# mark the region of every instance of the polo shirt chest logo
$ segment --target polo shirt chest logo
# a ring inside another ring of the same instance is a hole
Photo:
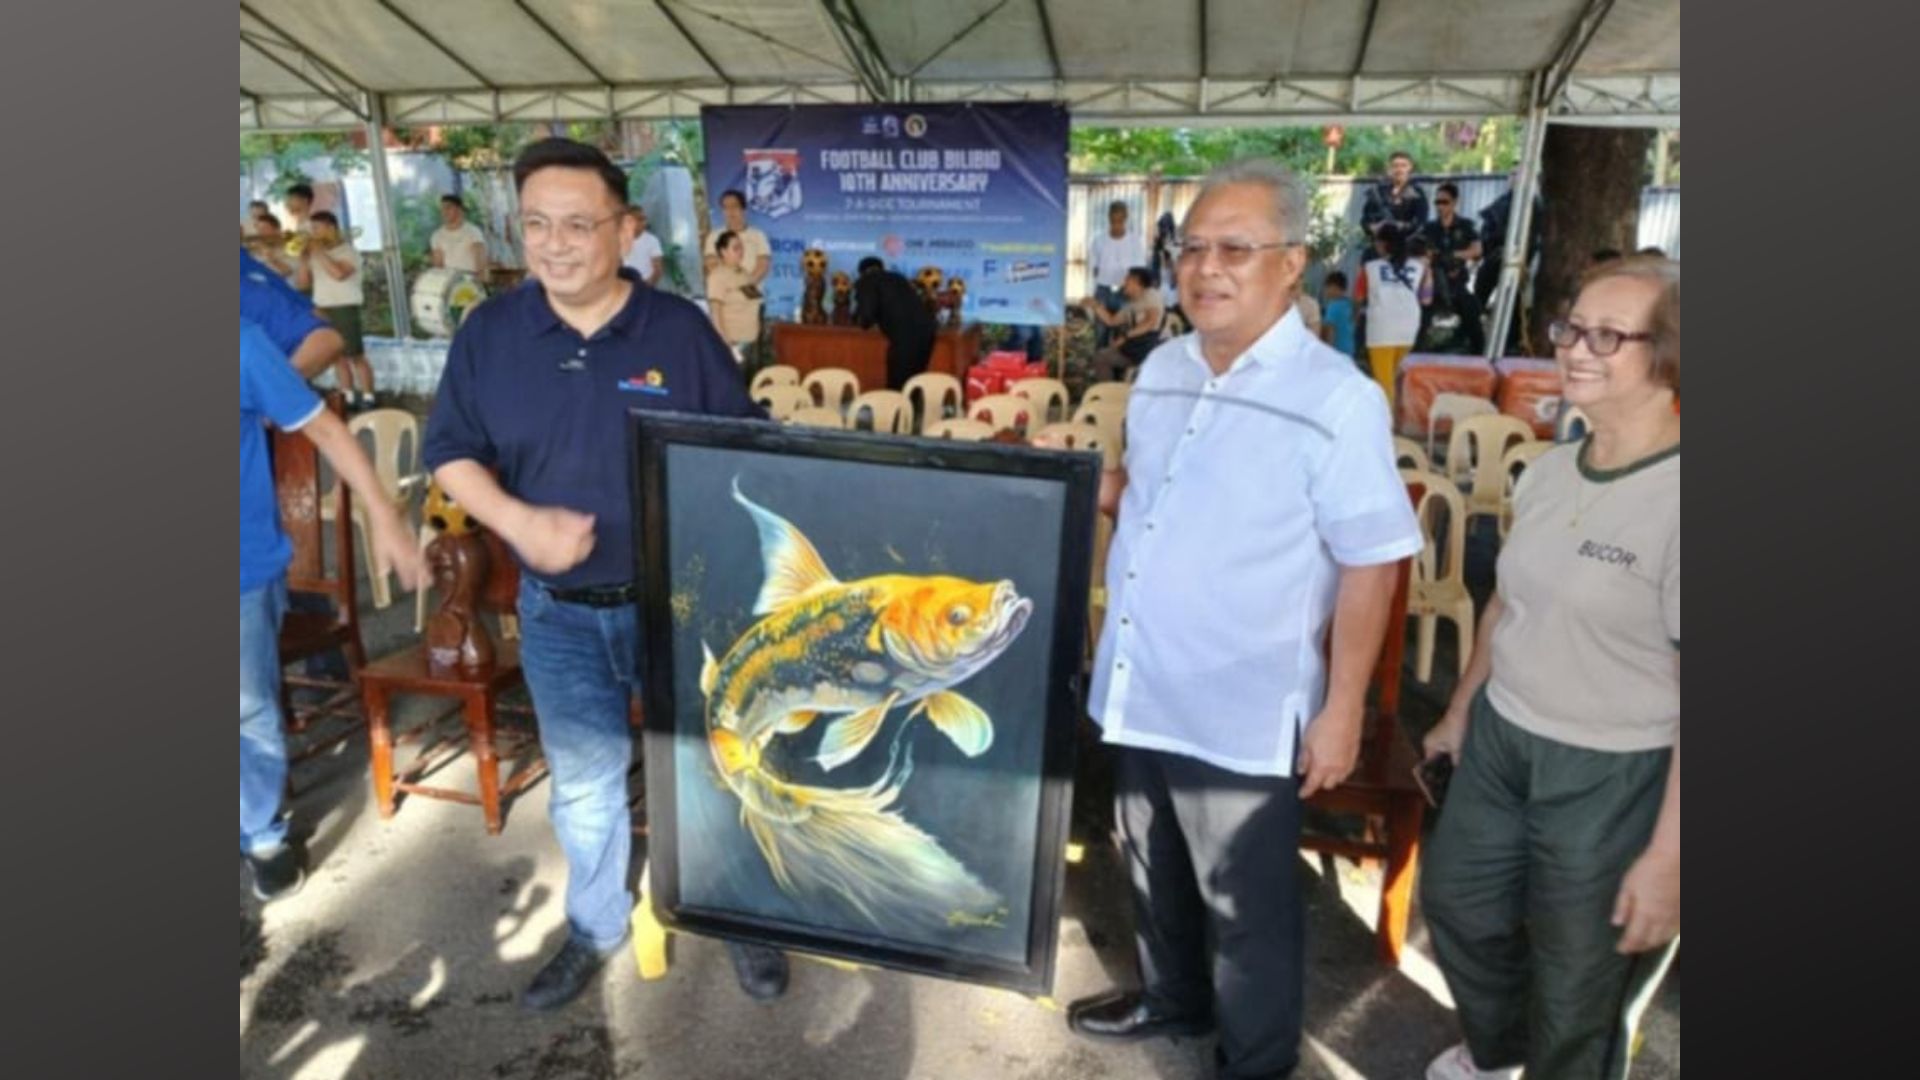
[[[656,396],[668,396],[670,392],[665,385],[664,375],[658,368],[648,369],[643,377],[629,377],[618,381],[617,386],[622,391],[638,392]]]
[[[1622,547],[1612,544],[1601,543],[1591,540],[1582,541],[1576,552],[1579,556],[1630,570],[1638,560],[1638,556]]]

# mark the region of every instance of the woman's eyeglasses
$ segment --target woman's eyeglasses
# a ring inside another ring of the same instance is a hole
[[[1625,332],[1603,327],[1583,327],[1566,320],[1555,320],[1548,326],[1548,339],[1557,348],[1570,349],[1584,338],[1591,354],[1596,357],[1606,357],[1615,354],[1622,344],[1629,341],[1648,341],[1653,335],[1649,332]]]

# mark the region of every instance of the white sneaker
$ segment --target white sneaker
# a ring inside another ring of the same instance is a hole
[[[1463,1042],[1450,1048],[1435,1058],[1426,1071],[1426,1080],[1519,1080],[1523,1070],[1517,1067],[1489,1070],[1483,1070],[1476,1067],[1466,1046]]]

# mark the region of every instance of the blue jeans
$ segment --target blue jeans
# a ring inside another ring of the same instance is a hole
[[[551,777],[550,818],[569,865],[565,907],[573,939],[603,953],[619,945],[626,935],[634,900],[627,886],[632,840],[626,776],[633,756],[628,704],[639,688],[636,674],[637,620],[635,607],[599,608],[557,601],[529,577],[523,577],[518,600],[521,661],[536,712],[539,734]]]
[[[264,586],[240,593],[240,847],[244,855],[270,851],[285,841],[288,823],[280,811],[288,769],[288,757],[280,699],[281,681],[279,630],[289,601],[284,577]]]
[[[1124,293],[1120,288],[1101,285],[1096,287],[1095,300],[1110,313],[1117,314],[1125,307],[1127,301]],[[1119,330],[1096,320],[1095,327],[1096,348],[1104,348]]]

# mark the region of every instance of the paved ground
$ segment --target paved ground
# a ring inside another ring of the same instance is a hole
[[[563,863],[547,825],[544,781],[511,806],[503,835],[486,837],[477,808],[422,799],[403,802],[395,819],[382,822],[372,804],[363,739],[297,770],[296,827],[311,833],[315,870],[304,891],[263,911],[240,878],[240,1072],[243,1077],[568,1080],[632,1077],[656,1080],[1079,1080],[1101,1076],[1196,1080],[1210,1076],[1211,1042],[1193,1039],[1111,1047],[1071,1035],[1058,1008],[1001,992],[932,979],[795,962],[791,992],[777,1004],[754,1004],[739,991],[721,945],[693,937],[674,938],[672,971],[662,980],[644,983],[623,956],[585,996],[557,1014],[524,1014],[513,998],[563,938]],[[1371,923],[1379,880],[1346,862],[1310,856],[1308,1014],[1302,1078],[1419,1078],[1428,1058],[1457,1038],[1451,1006],[1416,911],[1412,949],[1398,972],[1374,960]],[[1094,836],[1086,860],[1069,871],[1054,997],[1063,1003],[1133,978],[1124,880],[1108,847]],[[1649,1019],[1635,1080],[1679,1076],[1679,961]],[[410,640],[411,596],[384,612],[367,611],[367,644],[376,657]],[[471,765],[463,755],[435,780],[472,790]],[[411,698],[400,707],[403,724],[429,717],[435,703]],[[1082,805],[1079,820],[1097,819],[1097,805]]]

